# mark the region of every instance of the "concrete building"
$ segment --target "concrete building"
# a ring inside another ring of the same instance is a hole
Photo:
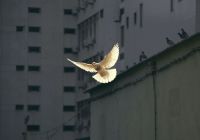
[[[173,47],[169,48],[138,64],[132,67],[127,71],[119,75],[114,82],[104,85],[106,84],[99,85],[87,91],[91,94],[91,140],[109,140],[113,139],[118,140],[170,140],[178,140],[176,139],[187,140],[189,139],[196,140],[200,139],[199,131],[200,125],[200,114],[199,109],[200,105],[199,100],[200,96],[199,94],[200,86],[199,88],[200,79],[199,75],[200,67],[200,34],[197,34],[184,41],[179,43]]]
[[[199,14],[200,4],[199,0],[192,0],[188,1],[182,0],[157,0],[155,1],[143,0],[78,0],[78,41],[79,51],[77,60],[87,62],[100,61],[103,57],[112,47],[114,43],[120,43],[120,55],[119,60],[116,65],[118,73],[124,72],[129,68],[158,53],[165,49],[170,47],[188,37],[188,35],[192,35],[200,31],[200,18]],[[89,95],[87,94],[83,94],[86,90],[94,87],[98,85],[98,83],[92,79],[91,74],[85,72],[81,70],[78,70],[79,76],[78,88],[77,100],[81,102],[85,100],[87,102]],[[77,124],[83,124],[81,121]],[[185,33],[185,37],[181,35]],[[86,135],[82,133],[78,135]],[[86,122],[89,119],[85,119]]]
[[[27,0],[1,0],[0,3],[0,140],[17,140],[26,139],[30,140],[53,139],[62,140],[66,139],[71,140],[75,139],[75,128],[74,124],[75,106],[76,78],[76,69],[70,64],[66,62],[66,57],[69,57],[73,59],[76,57],[77,39],[77,31],[76,29],[77,17],[76,13],[77,1],[71,0]]]
[[[150,57],[169,47],[169,44],[177,43],[181,40],[178,34],[182,28],[190,35],[200,31],[200,18],[199,14],[200,4],[199,0],[173,0],[148,2],[148,0],[89,0],[59,0],[55,1],[51,0],[19,0],[1,0],[0,5],[0,104],[0,139],[46,139],[78,139],[82,140],[90,139],[90,109],[89,94],[83,94],[86,90],[96,86],[98,83],[92,79],[90,74],[78,69],[76,70],[74,66],[66,61],[66,57],[79,61],[91,62],[94,61],[100,61],[116,42],[120,42],[120,57],[116,66],[119,73],[126,71],[129,68],[143,61],[145,56]],[[77,120],[72,119],[78,113]],[[77,101],[77,111],[75,114],[75,107]],[[76,128],[73,123],[77,124]],[[168,46],[166,42],[167,37]]]

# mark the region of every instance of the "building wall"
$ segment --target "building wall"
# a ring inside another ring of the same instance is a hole
[[[0,139],[5,139],[9,140],[14,139],[18,140],[23,138],[22,134],[26,129],[24,122],[25,117],[29,114],[30,118],[28,125],[36,124],[40,126],[40,131],[34,132],[28,130],[28,139],[44,139],[48,137],[59,139],[74,139],[74,132],[63,131],[63,124],[73,116],[76,112],[63,112],[63,105],[71,105],[75,106],[75,96],[74,92],[63,92],[63,86],[72,86],[76,87],[76,72],[68,73],[64,73],[64,67],[73,66],[66,61],[66,57],[75,58],[76,56],[72,53],[64,54],[64,48],[70,48],[74,49],[77,45],[75,40],[77,39],[76,34],[64,34],[64,28],[76,28],[76,23],[77,17],[72,15],[64,15],[64,9],[75,9],[77,5],[77,1],[71,0],[66,1],[62,0],[57,1],[49,0],[36,1],[32,0],[27,1],[25,0],[20,1],[14,0],[1,0],[0,3],[0,78],[0,128]],[[28,53],[28,46],[41,46],[41,53]],[[28,85],[40,85],[40,92],[28,92]],[[33,104],[41,105],[39,111],[28,111],[27,106]],[[28,7],[35,7],[40,8],[40,13],[28,13]],[[40,71],[32,72],[27,69],[31,65],[36,65],[40,66]],[[34,33],[29,31],[29,26],[40,26],[40,32]],[[18,104],[24,105],[24,110],[19,111],[14,108]],[[16,65],[24,65],[24,71],[16,71]],[[23,32],[16,32],[16,26],[23,26]],[[74,125],[74,120],[72,120],[68,125]],[[69,43],[68,39],[72,39]],[[56,131],[51,129],[56,128]],[[50,130],[48,134],[46,132]]]
[[[183,42],[175,46],[175,48],[166,51],[148,60],[142,64],[132,68],[123,74],[119,75],[117,79],[112,83],[102,86],[98,86],[88,91],[91,93],[91,139],[96,140],[104,140],[115,139],[119,140],[123,139],[134,140],[132,139],[147,140],[162,139],[166,140],[171,139],[181,139],[185,140],[190,139],[198,140],[200,138],[199,131],[199,116],[200,114],[198,110],[199,106],[199,93],[198,95],[200,78],[198,72],[200,68],[199,35],[198,35],[192,39]],[[152,67],[151,62],[156,62],[156,67]]]

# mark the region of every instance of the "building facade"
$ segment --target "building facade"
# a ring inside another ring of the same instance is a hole
[[[86,90],[98,85],[98,83],[92,79],[90,74],[76,68],[70,63],[65,61],[67,57],[77,61],[89,62],[102,60],[104,56],[112,47],[117,41],[120,45],[120,55],[118,63],[116,65],[119,74],[125,71],[129,68],[143,61],[141,54],[145,54],[146,58],[156,54],[174,44],[182,40],[178,35],[181,31],[181,27],[189,36],[200,31],[200,19],[199,12],[200,2],[197,0],[184,1],[186,0],[173,0],[148,2],[148,0],[89,0],[59,0],[55,1],[41,0],[21,0],[20,2],[16,0],[1,0],[0,3],[0,103],[0,139],[65,139],[90,139],[90,107],[89,94],[85,94]],[[168,37],[168,44],[165,42]],[[172,40],[171,45],[169,40]]]
[[[75,139],[75,120],[74,118],[76,105],[75,101],[76,83],[77,79],[76,74],[76,68],[66,61],[66,57],[75,58],[77,53],[77,31],[76,27],[77,19],[76,9],[77,5],[77,1],[71,0],[59,0],[55,1],[51,0],[44,0],[40,1],[36,0],[20,0],[1,0],[0,3],[0,139],[5,139],[9,140],[14,139],[18,140],[25,139],[32,140],[39,139],[56,139],[60,140],[67,139],[71,140]]]
[[[127,71],[119,75],[115,81],[106,85],[99,85],[87,91],[91,93],[91,140],[108,140],[112,139],[119,140],[160,140],[179,139],[186,140],[190,139],[197,140],[200,138],[199,131],[200,122],[199,101],[199,85],[200,79],[199,75],[200,63],[200,33],[186,40],[146,60],[139,64],[134,66]]]

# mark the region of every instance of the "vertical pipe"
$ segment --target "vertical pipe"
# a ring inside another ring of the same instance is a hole
[[[157,94],[156,85],[156,81],[157,69],[156,62],[152,62],[152,71],[153,85],[153,90],[154,96],[153,94],[154,100],[154,132],[155,140],[157,140]]]

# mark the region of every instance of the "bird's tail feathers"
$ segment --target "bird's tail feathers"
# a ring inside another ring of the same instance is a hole
[[[92,77],[94,78],[94,79],[101,83],[106,83],[110,82],[114,80],[117,74],[117,73],[116,69],[108,69],[110,70],[106,70],[106,74],[103,76],[102,76],[98,73]]]

